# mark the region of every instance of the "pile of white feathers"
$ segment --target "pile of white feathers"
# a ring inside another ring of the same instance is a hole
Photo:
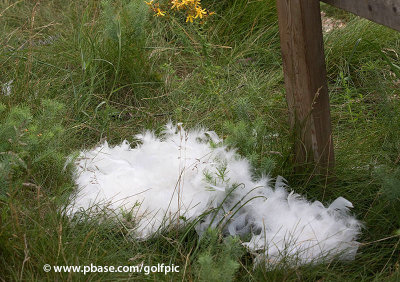
[[[354,260],[359,244],[356,240],[363,225],[349,213],[352,203],[342,197],[338,198],[326,208],[320,201],[310,202],[299,195],[288,191],[284,179],[280,177],[274,180],[266,176],[259,179],[253,179],[249,161],[236,153],[234,149],[229,149],[214,132],[201,129],[185,131],[180,124],[176,126],[170,123],[165,126],[164,132],[158,136],[149,131],[136,136],[138,143],[134,148],[126,141],[112,148],[105,142],[92,150],[82,151],[75,161],[75,181],[79,189],[71,198],[71,203],[67,208],[67,213],[71,217],[82,212],[91,215],[107,209],[121,216],[128,211],[133,214],[134,226],[132,232],[137,239],[146,239],[172,224],[184,224],[196,220],[196,231],[200,236],[208,227],[221,227],[225,235],[235,235],[250,239],[242,244],[250,251],[257,255],[257,263],[264,262],[269,269],[284,260],[294,266],[303,264],[325,262],[337,258],[344,260]]]

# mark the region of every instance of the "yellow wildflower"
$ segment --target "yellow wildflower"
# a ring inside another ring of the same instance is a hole
[[[192,23],[193,23],[193,19],[194,19],[193,15],[189,14],[186,19],[186,22],[190,22],[189,21]]]
[[[215,13],[211,12],[211,14],[207,9],[203,9],[201,5],[201,0],[169,0],[171,6],[170,7],[171,10],[179,11],[183,10],[186,15],[186,22],[193,23],[196,18],[201,20],[206,17]],[[166,6],[160,5],[159,1],[153,4],[154,0],[148,0],[150,1],[145,3],[150,6],[153,11],[155,16],[161,17],[166,15],[167,13],[166,11],[161,9],[160,6],[163,8]]]
[[[196,9],[196,13],[195,18],[198,18],[198,16],[201,20],[203,17],[203,16],[207,14],[207,13],[206,9],[201,9],[201,7],[197,7]]]
[[[165,11],[162,11],[158,6],[156,9],[156,14],[154,15],[159,16],[165,16]]]
[[[179,0],[172,0],[171,3],[172,4],[171,9],[177,8],[178,9],[180,8],[178,7],[180,4]]]

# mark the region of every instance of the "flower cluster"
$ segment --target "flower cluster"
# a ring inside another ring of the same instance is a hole
[[[164,16],[166,15],[166,11],[161,10],[160,7],[159,3],[154,3],[153,4],[154,0],[150,0],[149,2],[144,2],[148,5],[149,5],[154,12],[155,14],[155,16]]]
[[[170,0],[170,5],[171,5],[170,9],[176,11],[184,11],[186,16],[186,22],[191,22],[192,24],[195,19],[203,20],[206,17],[214,14],[214,12],[210,12],[206,9],[202,8],[200,0]],[[154,12],[156,16],[165,16],[167,12],[161,9],[159,3],[154,3],[153,4],[154,0],[151,0],[145,4],[149,5]]]

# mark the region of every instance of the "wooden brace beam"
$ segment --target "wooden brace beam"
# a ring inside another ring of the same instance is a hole
[[[321,0],[321,1],[336,7],[347,11],[375,22],[389,27],[396,30],[400,31],[400,0]]]

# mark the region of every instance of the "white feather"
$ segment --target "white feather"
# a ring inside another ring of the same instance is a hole
[[[176,126],[169,122],[160,138],[148,131],[135,137],[141,142],[133,149],[127,141],[115,147],[110,147],[107,142],[91,150],[82,152],[76,161],[75,182],[79,188],[67,210],[71,216],[82,210],[94,212],[104,209],[113,210],[120,213],[124,210],[132,211],[136,219],[135,237],[145,239],[167,226],[178,222],[182,223],[181,216],[189,220],[193,220],[208,211],[217,208],[197,224],[196,229],[200,236],[209,226],[225,226],[224,233],[232,235],[252,235],[249,241],[243,243],[251,252],[264,254],[258,257],[259,262],[265,255],[267,267],[276,266],[283,258],[295,265],[330,260],[337,255],[342,259],[353,259],[359,246],[356,241],[362,224],[349,214],[350,202],[341,197],[337,199],[327,208],[318,201],[312,203],[295,193],[288,193],[286,182],[281,176],[276,179],[274,188],[270,187],[271,180],[268,176],[258,180],[253,180],[249,162],[226,147],[215,133],[201,129],[185,131],[180,123]],[[210,140],[220,146],[210,146]]]

